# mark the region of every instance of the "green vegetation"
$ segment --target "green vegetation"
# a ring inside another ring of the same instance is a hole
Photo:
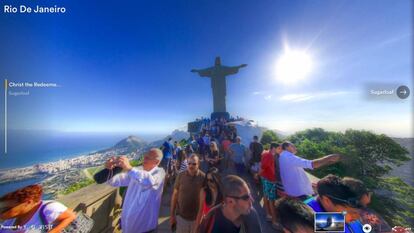
[[[103,166],[98,166],[96,167],[91,167],[86,169],[87,172],[92,176],[96,173],[102,169],[103,169]]]
[[[372,205],[375,209],[383,215],[383,217],[396,225],[408,226],[412,226],[414,218],[414,200],[412,196],[414,192],[414,188],[412,186],[408,185],[399,178],[397,177],[388,177],[380,180],[378,187],[384,190],[390,191],[392,198],[387,195],[387,196],[374,197]]]
[[[76,183],[72,184],[58,194],[66,195],[73,192],[80,190],[80,189],[95,183],[95,182],[93,179],[85,178],[80,181]],[[91,167],[86,169],[86,173],[87,172],[92,176],[97,172],[104,168],[102,167],[104,166],[100,166],[96,167]],[[143,156],[141,156],[140,159],[136,160],[131,160],[130,163],[133,167],[142,165],[143,160]],[[121,188],[121,195],[124,191],[124,188]]]
[[[73,184],[68,187],[59,193],[65,195],[66,195],[70,193],[74,192],[80,189],[90,185],[96,182],[87,178],[86,178],[78,182]]]
[[[142,154],[138,160],[131,160],[130,162],[131,166],[135,167],[137,166],[141,166],[143,162],[143,156]]]
[[[186,139],[183,139],[179,141],[179,144],[183,149],[187,146],[188,142]]]
[[[270,147],[270,143],[273,142],[280,142],[280,139],[274,131],[270,130],[266,130],[263,134],[261,140],[259,141],[263,144],[264,148],[264,149],[268,150]]]
[[[410,226],[414,219],[414,201],[410,197],[414,192],[414,188],[405,183],[400,179],[396,177],[385,177],[392,169],[390,165],[394,165],[398,166],[411,159],[407,156],[408,151],[389,137],[383,134],[379,135],[368,131],[348,130],[344,133],[328,132],[321,129],[310,129],[293,134],[288,139],[296,145],[300,155],[308,159],[314,159],[327,154],[338,153],[345,155],[343,161],[337,164],[310,172],[317,177],[323,177],[329,174],[335,174],[342,177],[347,176],[356,178],[361,180],[372,190],[376,190],[370,207],[379,213],[391,225],[397,225]]]

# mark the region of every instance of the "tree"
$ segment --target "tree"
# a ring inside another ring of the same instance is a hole
[[[262,137],[260,141],[264,146],[268,145],[272,142],[276,142],[280,141],[280,139],[274,131],[270,130],[266,130],[265,133],[264,131]]]
[[[404,162],[410,160],[407,149],[401,146],[391,138],[383,134],[379,135],[369,131],[353,130],[348,130],[344,133],[330,132],[317,128],[299,132],[287,138],[296,145],[300,155],[308,159],[314,159],[327,154],[336,153],[340,153],[344,155],[343,162],[310,172],[318,177],[323,177],[329,174],[335,174],[342,177],[347,176],[353,177],[362,180],[368,188],[378,191],[373,199],[372,208],[381,214],[390,223],[396,225],[410,225],[410,221],[414,220],[413,214],[407,216],[407,212],[413,213],[414,209],[414,204],[412,200],[410,201],[407,193],[413,193],[414,188],[408,185],[398,178],[390,178],[385,176],[392,170],[391,165],[399,166]],[[385,192],[389,195],[378,195]],[[393,201],[389,200],[391,195]]]

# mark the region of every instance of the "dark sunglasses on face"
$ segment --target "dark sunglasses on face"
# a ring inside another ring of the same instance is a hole
[[[246,194],[244,195],[239,197],[237,196],[232,196],[228,195],[227,197],[233,198],[236,199],[240,199],[246,201],[250,200],[248,199],[252,199],[254,198],[250,195],[252,194]]]
[[[359,200],[356,198],[343,199],[335,197],[334,196],[325,194],[325,196],[329,197],[330,198],[341,202],[351,206],[352,207],[358,207],[360,204]]]

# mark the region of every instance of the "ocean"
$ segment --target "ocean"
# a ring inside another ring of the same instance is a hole
[[[89,133],[64,133],[45,131],[10,131],[8,135],[8,150],[7,154],[4,154],[4,137],[2,136],[1,146],[2,154],[0,158],[0,169],[6,169],[30,166],[38,163],[42,163],[75,157],[79,155],[111,147],[128,135],[93,134]]]
[[[14,130],[8,132],[8,153],[4,155],[4,135],[0,136],[0,150],[0,170],[24,167],[36,164],[50,162],[65,159],[72,158],[111,147],[131,134],[125,133],[72,133],[49,131],[20,131]],[[6,193],[28,185],[40,182],[42,179],[28,179],[22,181],[4,184],[0,185],[0,196]],[[163,138],[166,135],[152,134],[141,135],[133,134],[147,141]]]
[[[5,169],[16,168],[34,165],[34,164],[55,161],[62,159],[72,158],[84,154],[109,148],[113,146],[118,142],[127,137],[131,134],[125,133],[73,133],[49,131],[19,131],[15,130],[8,133],[8,153],[4,155],[4,135],[0,135],[0,170]],[[148,142],[162,138],[166,135],[152,134],[143,134],[141,135],[133,134]]]
[[[12,182],[4,184],[0,184],[0,196],[4,196],[3,195],[18,189],[26,186],[38,183],[39,183],[43,180],[40,178],[34,178],[32,179],[28,179],[15,182]],[[44,196],[47,198],[44,199],[48,199],[48,196]]]

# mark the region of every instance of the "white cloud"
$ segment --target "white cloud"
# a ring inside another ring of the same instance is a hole
[[[256,91],[252,93],[252,95],[257,96],[263,96],[264,100],[269,101],[272,99],[273,95],[271,94],[269,94],[264,91]]]
[[[267,95],[263,98],[268,101],[272,99],[272,95]]]
[[[287,94],[289,95],[285,95],[279,98],[279,100],[284,101],[298,102],[310,100],[311,99],[315,97],[313,95],[305,94]]]

